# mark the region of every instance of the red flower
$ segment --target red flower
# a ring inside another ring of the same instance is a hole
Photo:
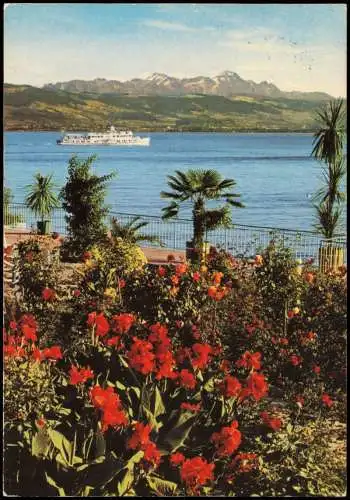
[[[32,340],[34,343],[37,339],[36,332],[36,329],[26,324],[21,325],[21,329],[25,339],[28,340]]]
[[[213,433],[211,440],[215,445],[217,449],[217,453],[219,457],[229,456],[235,452],[241,443],[241,433],[238,429],[238,422],[234,421],[231,425],[227,427],[223,427],[219,433]]]
[[[108,387],[105,391],[100,386],[96,385],[90,391],[90,396],[94,406],[98,409],[102,410],[102,432],[105,432],[109,426],[116,427],[128,425],[128,419],[122,407],[119,396],[114,391],[112,387]]]
[[[34,348],[32,352],[32,359],[36,360],[34,361],[39,361],[39,362],[44,359],[44,355],[43,354],[38,348]]]
[[[185,460],[185,456],[181,453],[179,452],[177,452],[171,455],[169,460],[171,465],[174,467],[175,467],[182,464]]]
[[[108,322],[103,313],[96,314],[98,313],[94,312],[91,312],[93,313],[88,314],[88,318],[87,322],[88,326],[91,326],[96,327],[96,336],[105,336],[108,332],[110,328],[110,326]]]
[[[185,264],[177,264],[175,268],[175,272],[177,276],[181,276],[182,274],[186,273],[187,269],[187,265]]]
[[[177,275],[173,275],[171,278],[171,281],[173,285],[177,285],[179,282],[179,277]]]
[[[201,404],[200,403],[196,404],[186,403],[188,402],[183,402],[182,404],[181,402],[180,408],[186,410],[190,411],[194,413],[196,413],[200,410],[201,406]]]
[[[184,326],[184,322],[180,320],[176,320],[175,323],[176,328],[180,329],[181,328]]]
[[[258,374],[260,373],[253,372],[250,376],[247,381],[247,388],[256,401],[258,401],[267,394],[268,390],[268,385],[263,374]]]
[[[242,387],[241,384],[237,378],[229,375],[227,375],[223,380],[219,387],[221,391],[225,398],[229,398],[238,396],[240,393]]]
[[[40,418],[37,420],[36,421],[36,425],[40,428],[42,428],[46,425],[46,421],[44,419]]]
[[[222,277],[223,277],[223,273],[221,272],[214,272],[212,276],[214,284],[216,285],[220,285]]]
[[[152,442],[150,442],[145,446],[144,451],[144,455],[143,459],[151,463],[155,466],[159,466],[161,459],[160,453],[156,446],[156,444]]]
[[[154,371],[155,365],[154,361],[155,357],[154,353],[152,352],[153,346],[150,342],[138,339],[137,337],[133,337],[133,344],[130,351],[127,354],[127,356],[130,366],[145,375],[153,371]]]
[[[289,343],[288,339],[286,338],[282,338],[279,340],[280,344],[284,345],[288,345]]]
[[[151,442],[149,436],[152,429],[151,425],[138,422],[135,425],[133,434],[127,443],[127,449],[142,449],[144,450],[147,445]]]
[[[166,273],[166,269],[162,266],[159,266],[157,270],[157,272],[158,276],[163,277],[164,277]]]
[[[192,277],[194,282],[196,282],[200,281],[201,276],[199,272],[194,272]]]
[[[216,297],[217,291],[217,287],[215,286],[211,286],[209,287],[207,292],[209,297],[214,298]]]
[[[43,354],[44,358],[48,359],[48,358],[56,360],[60,359],[64,358],[63,357],[60,346],[53,346],[50,348],[46,348],[43,350]]]
[[[81,295],[81,291],[78,289],[77,289],[73,291],[73,295],[76,297],[79,297]]]
[[[297,366],[302,362],[302,358],[299,356],[295,355],[291,355],[290,359],[290,363],[291,362],[293,366]]]
[[[334,402],[327,393],[323,393],[322,398],[321,396],[322,401],[326,406],[330,407],[332,406]]]
[[[43,300],[47,301],[51,301],[55,299],[56,295],[55,291],[49,288],[44,288],[42,292],[42,296]]]
[[[80,383],[85,383],[89,378],[93,378],[94,375],[92,370],[89,369],[91,368],[84,369],[83,367],[80,371],[77,367],[72,365],[70,370],[69,372],[70,378],[70,382],[68,382],[72,385],[76,385]]]
[[[192,357],[191,362],[192,360],[192,366],[201,370],[202,370],[207,366],[209,359],[209,355],[212,351],[211,345],[205,344],[196,343],[192,346],[192,350],[196,357]]]
[[[254,369],[259,370],[261,367],[261,353],[257,352],[253,354],[247,351],[243,354],[242,358],[237,361],[236,364],[237,367],[242,367],[250,369]]]
[[[167,336],[168,334],[168,328],[164,325],[163,325],[158,322],[158,323],[154,324],[149,327],[149,329],[151,333],[148,338],[149,342],[158,343],[160,343],[164,345],[169,346],[171,342],[170,341]]]
[[[117,346],[115,347],[119,346],[120,342],[120,337],[118,336],[114,336],[107,340],[107,345],[112,346]]]
[[[126,333],[128,332],[135,321],[135,319],[134,315],[126,313],[121,313],[123,314],[115,315],[111,318],[114,323],[113,328],[117,333]]]
[[[196,380],[194,376],[190,371],[186,369],[182,369],[178,375],[178,380],[181,386],[187,389],[194,389],[196,385]]]
[[[312,369],[313,369],[314,373],[319,374],[321,370],[320,366],[314,365]]]
[[[120,405],[112,405],[108,406],[104,409],[101,421],[102,425],[102,432],[105,432],[109,426],[113,427],[117,427],[126,426],[128,423],[128,419],[126,413],[121,409]]]
[[[215,464],[210,464],[204,459],[200,457],[193,457],[195,458],[188,459],[184,461],[181,467],[180,474],[181,480],[186,483],[186,486],[190,489],[192,493],[195,493],[198,488],[208,482],[213,480],[213,471],[215,467]]]
[[[83,260],[85,261],[91,259],[92,255],[91,252],[87,251],[88,252],[84,252],[83,256]]]
[[[280,430],[282,423],[282,422],[280,419],[271,417],[267,412],[262,412],[260,415],[264,423],[270,427],[271,429],[275,431]]]
[[[10,321],[9,325],[10,329],[15,330],[17,329],[17,323],[14,321]]]

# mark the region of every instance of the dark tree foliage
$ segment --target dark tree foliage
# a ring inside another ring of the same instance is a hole
[[[67,182],[60,192],[60,197],[62,201],[62,205],[67,214],[65,217],[67,224],[67,228],[68,234],[62,246],[62,257],[66,260],[74,261],[79,260],[84,252],[88,250],[91,246],[105,240],[107,236],[107,228],[103,222],[109,212],[109,208],[104,205],[104,201],[106,192],[106,183],[116,175],[116,172],[101,176],[94,175],[91,171],[91,166],[96,159],[96,155],[92,155],[86,159],[79,159],[74,154],[69,161],[68,170],[68,178]]]

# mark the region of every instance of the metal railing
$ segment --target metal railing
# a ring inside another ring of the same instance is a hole
[[[304,261],[312,257],[317,266],[319,260],[319,250],[331,242],[333,246],[341,248],[346,262],[346,253],[347,243],[346,234],[339,235],[330,241],[323,238],[320,234],[310,231],[299,231],[286,229],[251,226],[239,224],[235,224],[232,228],[224,228],[209,232],[206,238],[212,246],[225,249],[237,257],[243,256],[248,257],[253,256],[262,251],[273,240],[291,249],[295,257]],[[178,250],[184,250],[187,242],[192,239],[193,231],[192,221],[188,219],[176,219],[164,221],[161,217],[136,214],[130,214],[122,213],[111,210],[105,222],[110,227],[110,218],[115,217],[123,224],[129,223],[135,217],[140,217],[140,221],[144,221],[148,223],[144,230],[140,231],[140,235],[150,235],[155,236],[161,240],[166,248]],[[36,230],[37,217],[23,204],[13,204],[8,205],[4,211],[4,225],[13,228],[24,228]],[[63,236],[67,233],[66,229],[65,214],[63,208],[56,208],[51,215],[51,228]],[[159,247],[157,243],[142,241],[142,246]]]

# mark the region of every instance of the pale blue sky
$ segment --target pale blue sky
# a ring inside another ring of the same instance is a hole
[[[335,96],[346,96],[346,4],[145,4],[22,4],[18,3],[7,6],[4,15],[4,75],[6,83],[23,83],[40,86],[46,83],[74,79],[92,79],[97,77],[124,81],[155,72],[162,72],[176,77],[214,76],[225,70],[236,71],[241,77],[259,82],[265,80],[272,82],[283,90],[325,91]]]

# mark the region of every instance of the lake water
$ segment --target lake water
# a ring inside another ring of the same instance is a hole
[[[115,212],[161,216],[161,208],[168,204],[160,196],[160,191],[167,190],[167,175],[174,174],[175,170],[200,169],[216,169],[225,177],[234,179],[237,184],[234,191],[241,194],[241,200],[246,206],[242,209],[232,209],[233,221],[239,224],[306,230],[313,230],[314,212],[310,197],[322,183],[321,178],[322,165],[310,156],[312,149],[312,134],[265,134],[261,133],[243,134],[203,133],[153,133],[136,135],[148,135],[152,138],[150,147],[84,146],[58,146],[55,141],[61,136],[56,132],[5,132],[4,137],[4,185],[12,190],[16,202],[23,202],[25,194],[24,186],[31,183],[36,172],[45,174],[53,173],[55,181],[60,188],[66,181],[68,160],[74,152],[82,159],[94,153],[99,155],[92,170],[99,176],[117,170],[118,176],[109,183],[106,202],[112,205]],[[191,214],[189,204],[178,213],[181,218],[189,218]]]

